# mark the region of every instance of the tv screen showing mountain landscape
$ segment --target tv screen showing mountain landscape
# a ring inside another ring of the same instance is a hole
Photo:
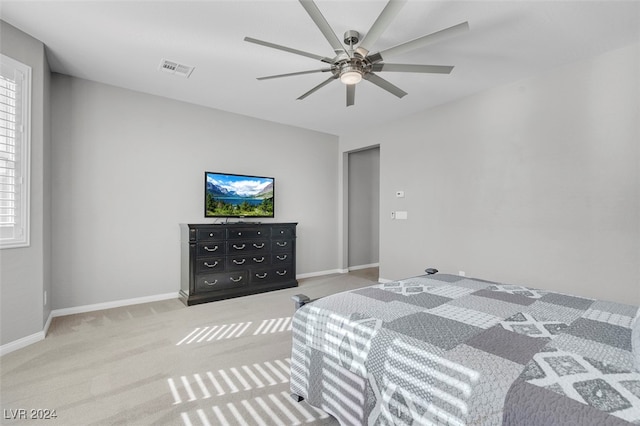
[[[274,178],[205,172],[205,217],[274,217]]]

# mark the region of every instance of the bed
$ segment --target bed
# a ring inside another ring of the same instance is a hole
[[[343,425],[600,425],[640,424],[640,369],[639,354],[632,349],[632,332],[639,307],[446,274],[436,274],[376,285],[323,298],[301,306],[294,315],[290,383],[292,395],[328,412]],[[633,331],[636,345],[640,332]]]

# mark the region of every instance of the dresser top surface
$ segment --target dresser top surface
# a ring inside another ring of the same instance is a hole
[[[196,228],[200,228],[209,227],[213,228],[220,227],[236,227],[259,226],[295,226],[299,223],[295,222],[233,222],[231,223],[214,223],[192,224],[180,224],[181,227]]]

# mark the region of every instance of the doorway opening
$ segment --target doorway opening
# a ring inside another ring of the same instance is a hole
[[[373,147],[348,153],[347,176],[347,230],[347,265],[350,273],[363,274],[368,278],[375,278],[374,281],[378,282],[379,252],[380,204],[380,146]]]

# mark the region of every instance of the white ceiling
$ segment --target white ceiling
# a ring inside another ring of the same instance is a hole
[[[326,65],[309,58],[245,42],[243,37],[248,36],[332,58],[333,50],[301,5],[296,0],[160,1],[59,1],[1,0],[0,18],[45,43],[52,71],[130,89],[273,121],[339,135],[386,122],[496,86],[535,75],[560,66],[640,41],[640,1],[443,1],[409,0],[373,48],[374,52],[465,21],[469,22],[470,30],[462,35],[394,58],[387,62],[444,65],[456,65],[451,74],[379,73],[384,78],[409,93],[401,100],[365,80],[357,85],[355,106],[346,108],[345,86],[335,81],[303,100],[295,99],[327,78],[327,74],[312,74],[262,81],[255,77],[322,68]],[[385,0],[315,0],[318,7],[341,41],[346,30],[353,29],[365,35],[385,5]],[[196,67],[189,79],[157,71],[162,57]]]

